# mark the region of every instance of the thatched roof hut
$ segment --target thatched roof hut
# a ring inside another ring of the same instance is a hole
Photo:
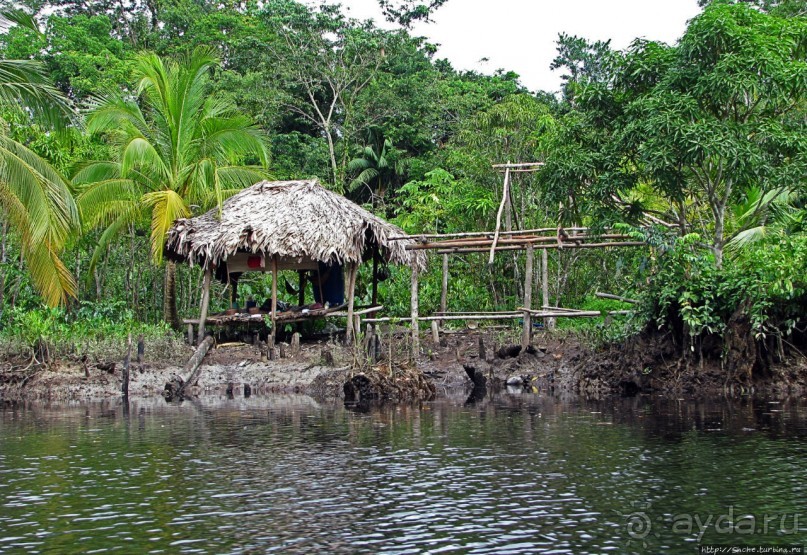
[[[376,262],[382,261],[411,266],[415,277],[426,265],[426,255],[421,251],[406,249],[415,242],[398,227],[388,223],[343,197],[324,188],[316,180],[260,182],[224,201],[221,211],[214,209],[196,218],[177,220],[168,232],[165,253],[170,260],[201,265],[205,270],[201,315],[199,321],[199,340],[204,337],[211,282],[214,273],[225,282],[245,271],[272,271],[272,329],[276,331],[278,270],[300,270],[300,306],[304,296],[304,270],[317,270],[319,264],[346,266],[348,276],[346,280],[348,337],[356,333],[353,320],[354,292],[359,265],[366,260],[373,260],[373,304],[376,304],[377,277]],[[232,296],[236,295],[237,279],[233,283]]]
[[[177,220],[167,234],[166,255],[174,261],[185,261],[207,267],[211,264],[218,266],[237,253],[261,254],[291,260],[346,264],[358,263],[371,257],[375,248],[382,259],[394,263],[425,269],[426,257],[422,252],[405,250],[406,245],[413,243],[411,239],[390,240],[406,236],[403,231],[343,197],[324,188],[316,180],[261,182],[240,192],[224,202],[220,215],[216,208],[199,217]]]

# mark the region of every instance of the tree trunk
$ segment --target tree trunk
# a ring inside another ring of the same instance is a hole
[[[176,263],[167,260],[165,268],[164,285],[163,312],[163,320],[175,329],[179,330],[179,321],[176,303]]]
[[[2,317],[4,310],[5,286],[6,276],[5,266],[7,262],[7,241],[8,223],[4,220],[2,224],[2,235],[0,238],[0,321],[2,321]]]

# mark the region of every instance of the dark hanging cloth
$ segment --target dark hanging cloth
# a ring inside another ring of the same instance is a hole
[[[327,302],[331,306],[337,306],[344,303],[344,279],[343,266],[337,263],[327,264],[319,261],[317,274],[312,280],[315,302],[323,304]]]

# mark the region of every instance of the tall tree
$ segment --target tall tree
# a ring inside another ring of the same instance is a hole
[[[807,45],[807,21],[803,18],[782,18],[763,13],[745,4],[714,3],[694,19],[677,47],[670,48],[654,43],[639,43],[627,57],[620,85],[626,95],[639,93],[626,109],[630,119],[625,128],[626,144],[635,151],[639,168],[657,189],[672,197],[690,199],[696,210],[703,207],[708,213],[710,244],[718,264],[722,262],[724,246],[730,238],[730,205],[747,197],[749,191],[756,190],[759,199],[770,198],[769,191],[801,186],[807,170],[807,127],[804,116],[804,104],[807,93],[807,66],[804,62]]]
[[[151,250],[154,263],[162,262],[166,233],[176,219],[190,216],[194,205],[204,207],[219,204],[230,191],[252,184],[265,177],[268,160],[265,135],[228,100],[210,95],[210,72],[218,62],[209,50],[197,49],[191,55],[166,62],[154,54],[143,54],[136,61],[137,99],[113,96],[102,99],[87,115],[87,127],[90,133],[103,134],[115,147],[115,159],[86,163],[73,177],[80,190],[78,201],[86,227],[105,227],[93,262],[119,232],[150,217],[151,223]],[[165,270],[164,317],[167,322],[177,325],[174,263],[167,261]]]
[[[385,57],[385,35],[381,31],[345,18],[337,6],[322,5],[317,11],[291,0],[273,0],[266,3],[263,14],[269,25],[279,36],[279,41],[273,48],[278,77],[296,89],[288,98],[287,106],[320,131],[327,143],[331,169],[330,184],[335,190],[342,190],[346,161],[339,161],[349,152],[344,148],[339,152],[339,141],[345,146],[354,143],[356,130],[352,124],[355,105],[361,92],[371,83]]]
[[[68,296],[75,296],[75,281],[59,256],[71,234],[78,229],[78,213],[66,179],[46,161],[10,135],[6,125],[0,125],[0,214],[19,235],[23,254],[35,286],[49,305],[65,304]],[[48,81],[40,64],[34,61],[1,59],[0,64],[0,107],[5,111],[15,112],[30,123],[31,117],[48,126],[62,126],[71,110],[67,101]],[[27,26],[34,32],[38,32],[31,17],[18,11],[0,14],[0,26],[14,23]]]

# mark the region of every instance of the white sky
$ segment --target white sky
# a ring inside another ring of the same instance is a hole
[[[636,37],[673,43],[683,34],[688,20],[700,13],[696,0],[450,0],[435,13],[434,23],[416,25],[414,32],[440,45],[437,57],[449,59],[456,69],[491,73],[500,68],[518,73],[524,85],[533,90],[557,91],[560,87],[560,71],[550,71],[549,66],[556,53],[555,42],[560,32],[581,36],[591,40],[612,40],[612,48],[625,49]],[[377,24],[386,26],[376,0],[341,0],[349,15],[358,19],[375,19]]]

